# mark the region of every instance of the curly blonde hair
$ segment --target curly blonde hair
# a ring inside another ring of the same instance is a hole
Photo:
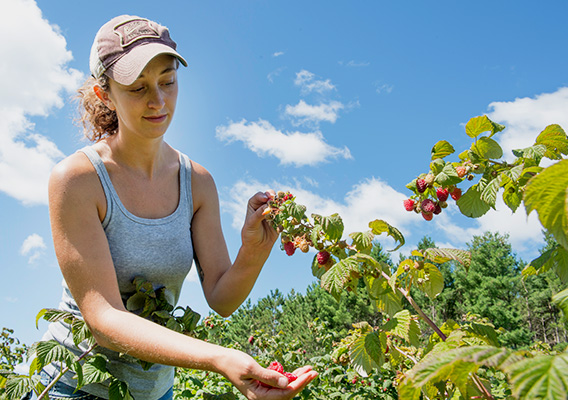
[[[116,134],[118,130],[118,118],[116,112],[108,108],[97,96],[94,90],[94,86],[98,85],[105,91],[109,91],[109,78],[104,74],[101,78],[97,79],[90,76],[78,90],[79,112],[78,122],[82,125],[84,135],[90,142],[97,142],[106,137]]]

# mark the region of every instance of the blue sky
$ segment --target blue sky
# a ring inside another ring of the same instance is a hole
[[[553,122],[568,128],[568,88],[565,19],[567,2],[489,1],[466,2],[450,1],[217,1],[213,2],[171,1],[166,6],[147,1],[98,1],[95,5],[69,0],[5,0],[1,12],[0,73],[0,264],[2,280],[0,324],[16,330],[15,335],[28,344],[40,339],[45,325],[35,330],[34,317],[41,308],[57,306],[61,292],[61,277],[54,254],[48,216],[46,182],[53,164],[86,144],[74,122],[76,104],[71,100],[77,87],[87,76],[91,41],[100,25],[116,15],[129,14],[150,18],[168,26],[181,54],[188,60],[190,66],[179,71],[180,93],[176,115],[165,140],[210,170],[216,181],[222,207],[222,220],[227,244],[233,258],[238,250],[246,200],[259,189],[291,190],[311,212],[328,215],[337,212],[344,218],[347,233],[366,230],[368,222],[379,217],[403,231],[408,244],[399,251],[407,254],[424,235],[430,235],[440,246],[464,248],[473,236],[488,230],[508,233],[516,253],[526,261],[537,255],[543,240],[534,214],[528,220],[522,210],[513,215],[503,206],[476,221],[462,217],[453,204],[430,223],[402,208],[402,200],[410,194],[405,185],[420,173],[427,172],[431,146],[440,139],[449,140],[458,151],[470,146],[463,125],[472,117],[484,114],[508,127],[496,138],[506,151],[531,145],[540,131]],[[250,296],[253,301],[275,289],[303,291],[312,281],[310,265],[313,254],[284,255],[276,245]],[[208,309],[194,274],[189,275],[179,302],[207,315]],[[394,243],[384,239],[385,247]]]

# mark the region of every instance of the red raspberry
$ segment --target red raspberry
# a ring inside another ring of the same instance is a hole
[[[288,378],[289,384],[297,379],[297,376],[291,373],[285,372],[283,372],[284,376],[285,376]]]
[[[447,189],[443,188],[439,188],[436,190],[436,194],[439,201],[446,201],[449,195],[449,191]]]
[[[285,251],[288,256],[292,256],[294,254],[295,250],[295,246],[293,242],[288,242],[283,244],[283,247]]]
[[[432,220],[433,217],[433,213],[426,213],[422,212],[422,215],[424,219],[428,221]]]
[[[410,199],[407,199],[403,201],[404,206],[407,211],[413,211],[414,209],[414,204],[415,204],[414,200]]]
[[[254,336],[252,335],[251,335],[248,340],[249,343],[252,344],[253,344],[254,340]]]
[[[426,189],[428,185],[424,179],[420,178],[416,180],[416,183],[417,189],[419,193],[423,193]]]
[[[357,383],[357,379],[355,378],[352,379],[352,384],[356,384]]]
[[[459,178],[463,178],[467,173],[467,168],[464,166],[459,166],[455,168],[458,176]]]
[[[437,206],[436,207],[433,213],[433,214],[437,215],[441,213],[442,209],[441,205],[439,203],[435,205]]]
[[[430,199],[426,199],[422,201],[421,206],[422,211],[426,213],[432,213],[435,211],[436,207],[435,203]]]
[[[329,260],[330,256],[330,253],[324,250],[321,251],[317,253],[317,260],[318,264],[322,265],[326,264]]]
[[[277,361],[274,361],[270,363],[270,365],[266,368],[272,370],[273,370],[282,374],[284,373],[284,370],[282,365]]]
[[[462,193],[461,189],[456,187],[451,193],[451,197],[456,201],[457,201],[461,198],[462,194]]]

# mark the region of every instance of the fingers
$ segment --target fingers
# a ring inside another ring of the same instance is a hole
[[[278,372],[264,368],[263,368],[257,372],[254,377],[257,380],[262,384],[269,385],[267,386],[274,387],[285,389],[288,385],[288,378]]]
[[[269,190],[265,192],[258,192],[250,198],[248,203],[249,207],[251,207],[253,211],[255,211],[264,204],[271,199],[275,197],[275,194],[273,190]]]

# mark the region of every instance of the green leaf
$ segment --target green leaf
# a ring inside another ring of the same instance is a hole
[[[83,386],[89,384],[96,383],[100,383],[105,381],[111,378],[111,374],[108,371],[106,366],[108,360],[104,355],[100,354],[96,354],[95,356],[89,357],[83,366]]]
[[[437,174],[435,178],[435,182],[442,186],[446,186],[445,187],[456,184],[461,182],[462,180],[458,175],[456,170],[454,166],[450,163],[446,163],[446,164],[440,173]]]
[[[369,226],[372,230],[372,234],[379,235],[386,232],[388,236],[390,236],[399,243],[397,247],[393,249],[387,251],[395,251],[405,244],[405,240],[401,232],[396,228],[392,226],[386,222],[382,220],[374,220],[369,223]]]
[[[72,325],[72,330],[73,340],[76,346],[79,346],[79,344],[86,340],[89,347],[95,344],[96,342],[91,332],[86,323],[82,320],[78,319],[74,319]]]
[[[330,216],[324,217],[316,214],[312,214],[312,217],[317,224],[321,226],[324,233],[327,239],[333,242],[340,240],[343,234],[344,226],[343,222],[340,216],[336,213]]]
[[[64,346],[53,340],[48,341],[41,341],[37,344],[36,349],[36,353],[38,358],[43,365],[47,365],[53,362],[59,362],[63,363],[67,365],[71,365],[74,360],[75,356],[71,351]]]
[[[288,214],[290,215],[298,221],[300,221],[305,218],[305,214],[306,208],[304,205],[301,205],[294,202],[288,202],[290,203],[285,203],[280,207],[284,207]]]
[[[431,157],[432,160],[443,158],[455,152],[455,150],[452,145],[448,142],[444,140],[437,142],[433,147],[431,151],[432,154]]]
[[[40,310],[36,317],[36,328],[38,328],[38,322],[40,317],[49,322],[56,322],[63,321],[69,323],[75,318],[73,314],[69,312],[51,308],[48,308]]]
[[[480,197],[482,201],[488,204],[495,209],[495,205],[498,191],[500,190],[501,176],[499,175],[488,182],[488,184],[484,187]]]
[[[522,202],[522,193],[519,189],[518,185],[514,184],[515,183],[510,183],[505,186],[503,194],[503,199],[505,203],[509,208],[513,212],[517,212],[516,211]]]
[[[516,157],[527,158],[535,160],[538,164],[543,157],[546,153],[547,149],[545,145],[539,144],[541,145],[535,145],[522,149],[517,149],[512,151]]]
[[[358,251],[368,254],[372,248],[372,244],[374,237],[373,231],[368,231],[366,232],[354,232],[349,235],[352,239],[355,246]]]
[[[320,280],[326,271],[324,267],[318,263],[317,258],[317,254],[315,254],[312,263],[312,275]]]
[[[395,335],[404,339],[414,346],[419,347],[419,341],[420,329],[418,324],[408,310],[402,310],[393,315],[389,321],[381,328],[386,332]]]
[[[126,306],[128,311],[137,311],[143,309],[145,303],[146,297],[143,293],[137,292],[128,298]]]
[[[453,260],[460,262],[467,270],[471,264],[471,254],[469,251],[457,249],[435,248],[430,248],[425,250],[425,258],[435,263],[441,264],[448,261]]]
[[[567,316],[568,318],[568,289],[564,289],[564,290],[552,296],[552,301],[558,308],[562,310],[566,318]]]
[[[352,256],[335,263],[322,277],[321,282],[321,286],[326,290],[337,300],[339,300],[341,292],[350,278],[350,272],[353,270],[358,271],[358,261]]]
[[[542,144],[547,148],[544,156],[550,159],[557,160],[561,159],[562,155],[568,155],[568,138],[564,130],[558,125],[554,124],[546,127],[539,135],[536,140],[536,144]]]
[[[568,198],[567,194],[568,182],[568,160],[562,160],[542,170],[537,176],[536,176],[529,181],[525,188],[524,199],[527,215],[536,209],[541,224],[553,235],[557,242],[565,248],[568,248],[568,227],[567,204]]]
[[[398,292],[394,292],[386,279],[380,278],[374,280],[372,286],[370,295],[374,301],[375,307],[380,311],[392,317],[394,315],[402,309],[401,297]]]
[[[444,278],[442,274],[438,268],[434,265],[430,263],[425,263],[424,268],[416,272],[416,276],[419,278],[425,279],[421,286],[419,283],[418,287],[432,300],[433,300],[441,293],[444,288]]]
[[[440,158],[433,160],[430,164],[430,168],[433,174],[436,175],[440,173],[443,169],[446,164],[441,158]]]
[[[134,400],[129,390],[127,382],[120,381],[112,376],[111,382],[109,388],[109,400]]]
[[[476,154],[480,157],[484,159],[500,159],[503,155],[503,151],[500,145],[494,140],[488,137],[482,137],[472,144],[471,149]]]
[[[366,341],[367,343],[367,336],[370,334],[366,334],[356,339],[355,342],[351,345],[349,354],[351,362],[351,366],[358,372],[363,371],[366,373],[362,375],[369,374],[375,368],[379,369],[379,365],[376,363],[375,358],[378,357],[377,355],[373,356],[367,352]],[[373,335],[373,332],[369,333]],[[375,339],[370,339],[371,341]]]
[[[7,380],[5,388],[7,397],[9,399],[19,399],[23,398],[26,394],[33,390],[35,386],[33,379],[28,376],[22,375],[11,375]]]
[[[480,217],[489,211],[489,209],[492,207],[481,199],[481,192],[479,186],[479,184],[475,184],[468,189],[456,203],[459,208],[461,213],[466,216],[472,218],[476,218]]]
[[[502,131],[505,127],[492,121],[486,116],[480,116],[470,119],[466,125],[466,134],[470,137],[474,138],[485,132],[491,132],[490,137],[496,133]]]
[[[482,340],[488,344],[488,345],[497,347],[500,346],[500,342],[499,342],[497,334],[494,328],[489,325],[472,322],[472,323],[468,325],[465,329],[465,331],[474,336]]]
[[[501,175],[505,176],[511,180],[511,181],[516,182],[519,178],[523,170],[524,166],[523,164],[514,167],[505,171],[503,171]],[[502,180],[503,182],[503,177]]]
[[[549,355],[539,355],[533,358],[526,359],[505,367],[505,372],[509,375],[513,396],[518,399],[523,400],[535,399],[550,400],[566,399],[568,390],[568,353],[564,352],[553,356]]]
[[[568,284],[568,251],[561,246],[558,245],[543,253],[537,258],[532,261],[523,269],[522,274],[524,278],[531,275],[537,275],[545,272],[553,268],[563,284]]]

